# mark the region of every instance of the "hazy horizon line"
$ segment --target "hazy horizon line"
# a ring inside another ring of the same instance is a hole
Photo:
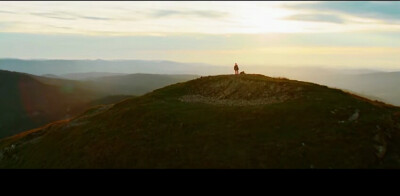
[[[135,59],[113,59],[91,58],[83,58],[85,59],[73,58],[69,59],[63,58],[19,58],[5,57],[1,57],[0,60],[11,60],[34,61],[109,61],[107,62],[114,61],[135,61],[158,62],[169,62],[183,64],[191,64],[209,66],[227,67],[231,65],[223,65],[206,63],[198,62],[185,62],[181,61],[163,60],[161,59],[157,60]],[[312,65],[271,65],[251,64],[247,64],[244,66],[257,67],[262,67],[269,68],[267,67],[298,68],[316,68],[323,69],[346,70],[365,70],[389,72],[393,72],[400,71],[400,68],[379,68],[377,67],[373,68],[367,67],[369,68],[362,68],[362,66],[358,67],[342,67],[339,65],[334,66]],[[232,65],[235,63],[236,62],[232,62]]]

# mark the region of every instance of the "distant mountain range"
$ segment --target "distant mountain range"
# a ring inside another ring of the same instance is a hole
[[[90,79],[83,81],[88,88],[96,91],[106,93],[109,95],[140,95],[162,87],[180,82],[184,82],[190,80],[200,77],[196,75],[185,75],[149,74],[126,74],[128,75],[109,76]]]
[[[248,73],[258,73],[278,77],[284,77],[303,81],[307,81],[324,85],[335,88],[339,88],[353,93],[367,97],[374,100],[384,101],[384,102],[400,106],[400,89],[398,85],[400,81],[400,72],[385,72],[377,70],[365,69],[339,69],[311,67],[248,67]]]
[[[115,76],[128,75],[124,73],[117,73],[99,72],[88,72],[86,73],[75,73],[63,74],[56,76],[57,75],[53,75],[53,77],[63,78],[73,80],[86,80],[103,77],[111,76]],[[46,74],[42,76],[45,76],[49,74]]]
[[[309,76],[305,75],[299,75],[290,77],[296,79],[313,82],[320,84],[327,85],[331,87],[338,88],[345,90],[373,99],[400,106],[400,87],[397,85],[400,84],[400,72],[384,72],[362,73],[352,74],[334,73],[327,72],[323,73],[315,74]]]
[[[32,60],[10,59],[0,59],[0,69],[15,71],[37,75],[42,75],[52,78],[59,78],[77,80],[89,80],[101,77],[114,76],[119,76],[136,73],[167,74],[187,74],[202,75],[231,74],[233,71],[233,62],[231,66],[217,66],[195,63],[181,63],[170,61],[154,61],[132,60]],[[260,66],[249,66],[239,63],[240,71],[244,71],[250,73],[264,74],[269,76],[284,77],[299,80],[312,82],[346,90],[370,98],[396,105],[400,105],[400,90],[397,86],[400,76],[400,72],[384,72],[380,70],[368,69],[338,69],[318,67],[308,67],[304,66],[294,67],[274,66],[270,65]],[[112,81],[105,85],[112,86]],[[130,92],[125,90],[121,90],[121,92]]]
[[[170,61],[155,61],[133,60],[32,60],[10,59],[0,59],[0,69],[19,72],[28,73],[36,75],[53,74],[68,78],[68,74],[75,73],[88,73],[92,72],[121,73],[129,74],[136,73],[165,74],[206,74],[208,72],[215,70],[215,66],[197,63],[181,63]],[[222,72],[229,73],[229,71],[224,68],[218,70],[215,74],[218,72]],[[214,67],[214,69],[210,69],[210,67]],[[72,77],[78,77],[76,75]]]

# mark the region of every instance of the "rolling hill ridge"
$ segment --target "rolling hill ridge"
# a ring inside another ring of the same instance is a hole
[[[342,91],[311,83],[250,74],[245,75],[228,75],[210,76],[171,85],[141,96],[124,100],[115,104],[96,106],[73,118],[57,122],[1,140],[0,145],[0,168],[7,168],[400,168],[400,108],[359,97]]]

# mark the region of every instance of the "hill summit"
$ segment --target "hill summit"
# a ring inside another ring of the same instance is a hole
[[[315,84],[285,79],[273,78],[261,75],[246,74],[244,75],[224,75],[203,77],[183,83],[179,83],[165,87],[139,97],[128,99],[112,105],[99,105],[69,120],[60,121],[0,141],[0,167],[5,168],[400,168],[400,108],[373,101],[338,90]]]
[[[191,89],[188,94],[182,96],[180,100],[186,102],[199,102],[213,104],[238,106],[267,104],[283,102],[291,99],[295,99],[301,96],[304,84],[302,85],[293,81],[274,79],[259,75],[238,75],[233,77],[220,76],[210,77],[206,77],[201,80],[196,80],[189,84]]]

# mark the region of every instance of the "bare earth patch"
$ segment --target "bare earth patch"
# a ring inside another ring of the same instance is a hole
[[[185,102],[197,102],[211,104],[216,105],[220,105],[241,106],[256,105],[269,104],[283,102],[286,100],[284,99],[278,99],[274,98],[266,99],[246,100],[239,99],[233,100],[235,99],[220,99],[211,97],[207,97],[200,95],[184,95],[186,96],[182,96],[179,100]]]
[[[245,77],[230,77],[232,78],[216,81],[205,78],[196,83],[194,83],[189,93],[179,98],[180,101],[185,102],[193,102],[217,105],[240,106],[270,104],[282,102],[300,97],[303,88],[295,84],[288,82],[272,82],[260,80],[249,79]]]

